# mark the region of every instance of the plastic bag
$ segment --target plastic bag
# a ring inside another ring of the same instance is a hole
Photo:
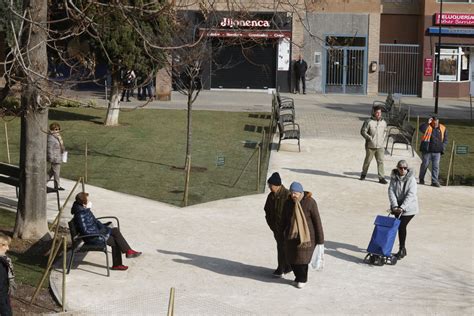
[[[322,270],[324,266],[324,244],[319,244],[315,247],[311,260],[310,265],[312,269],[317,270]]]
[[[62,161],[63,163],[67,163],[68,157],[68,153],[69,152],[65,151],[62,153]]]

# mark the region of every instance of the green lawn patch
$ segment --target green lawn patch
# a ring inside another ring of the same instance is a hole
[[[445,125],[447,129],[449,144],[444,155],[442,156],[440,166],[440,178],[445,184],[447,177],[450,158],[454,139],[456,146],[461,145],[467,145],[469,148],[469,153],[464,155],[454,155],[454,164],[455,184],[468,185],[474,185],[474,128],[472,123],[468,120],[441,120],[441,123]],[[420,118],[420,123],[427,121],[428,118]],[[421,156],[421,152],[416,148],[417,153]],[[416,125],[416,120],[412,120],[412,124]],[[419,134],[419,139],[421,139],[421,134]],[[452,180],[450,180],[450,184],[452,184]],[[419,145],[420,140],[418,140]]]
[[[75,181],[85,174],[85,147],[87,142],[89,153],[87,163],[87,183],[112,190],[127,193],[181,206],[184,187],[184,172],[186,133],[186,110],[176,110],[139,109],[131,111],[122,111],[120,115],[120,127],[106,127],[102,125],[106,113],[104,109],[82,108],[60,108],[49,110],[50,122],[59,122],[63,130],[62,134],[69,154],[69,161],[62,165],[61,176]],[[189,204],[193,204],[256,193],[257,167],[257,156],[255,146],[261,139],[263,129],[269,125],[271,115],[264,113],[246,113],[207,111],[193,111],[192,173],[190,179]],[[19,154],[19,119],[8,122],[8,130],[12,163],[17,163]],[[0,161],[6,161],[6,150],[0,150]],[[0,141],[1,148],[5,148],[5,136]],[[267,161],[266,159],[262,174],[266,175]],[[261,190],[265,180],[261,179]]]
[[[27,240],[13,239],[7,254],[12,260],[14,266],[16,278],[16,282],[20,284],[25,284],[36,287],[40,280],[45,270],[48,257],[46,255],[48,243],[39,242],[35,244]],[[6,234],[11,235],[15,223],[16,213],[5,209],[0,208],[0,230]],[[48,287],[48,282],[44,283],[43,287]]]

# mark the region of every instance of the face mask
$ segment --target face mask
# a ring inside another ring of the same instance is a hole
[[[87,205],[86,203],[86,208],[90,208],[88,209],[92,208],[92,202],[90,201],[88,201]]]

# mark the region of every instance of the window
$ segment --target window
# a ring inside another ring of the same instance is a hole
[[[470,51],[469,47],[441,47],[440,63],[439,72],[440,77],[440,81],[469,81],[469,65]],[[436,55],[438,54],[436,51]]]

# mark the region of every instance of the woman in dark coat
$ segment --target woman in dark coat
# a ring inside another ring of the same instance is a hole
[[[308,265],[311,260],[315,245],[324,244],[324,235],[321,221],[316,201],[311,197],[312,193],[304,191],[302,185],[297,182],[293,182],[290,187],[290,197],[286,202],[284,208],[284,217],[285,229],[284,233],[286,242],[286,251],[287,259],[291,266],[295,275],[295,286],[302,289],[307,283]]]
[[[122,253],[126,253],[126,258],[133,258],[141,255],[141,253],[131,249],[131,248],[123,236],[118,228],[112,228],[96,219],[91,210],[91,203],[88,198],[88,193],[82,192],[77,194],[71,210],[74,217],[74,223],[81,235],[86,235],[99,234],[103,236],[108,245],[112,247],[112,255],[113,265],[111,269],[114,270],[125,271],[129,267],[122,264]],[[90,244],[103,243],[102,239],[99,237],[91,237],[85,238],[85,242]]]

